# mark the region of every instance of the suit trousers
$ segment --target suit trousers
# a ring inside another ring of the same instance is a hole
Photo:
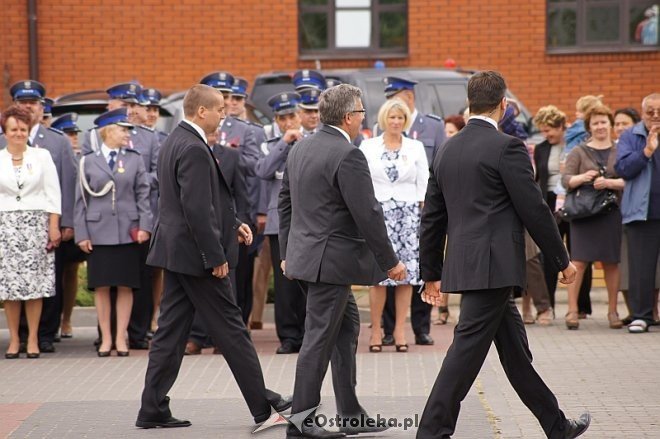
[[[192,324],[190,334],[188,340],[193,342],[202,348],[213,346],[214,347],[220,346],[214,342],[208,334],[209,334],[205,327],[200,314],[196,312]],[[236,269],[229,269],[229,276],[232,288],[235,292],[236,284]]]
[[[306,301],[306,297],[304,291],[299,283],[284,276],[280,266],[281,261],[280,257],[279,240],[277,235],[268,235],[274,276],[275,301],[274,306],[276,330],[279,339],[282,344],[286,341],[293,343],[296,347],[302,344],[305,329]]]
[[[241,311],[236,304],[229,278],[218,279],[210,275],[198,277],[181,274],[165,270],[164,275],[164,288],[157,331],[152,342],[139,415],[139,419],[164,419],[171,416],[167,394],[175,382],[181,365],[186,343],[194,314],[198,314],[209,333],[221,350],[253,417],[263,422],[270,414],[272,409],[268,401],[275,402],[281,396],[266,389],[260,364],[255,350],[241,316]]]
[[[422,301],[419,292],[420,285],[412,285],[413,291],[411,302],[411,312],[410,321],[415,335],[429,334],[430,330],[432,306]],[[395,320],[395,287],[386,287],[387,296],[383,316],[383,330],[386,335],[393,335]]]
[[[238,263],[236,267],[236,280],[234,284],[237,303],[241,309],[243,321],[247,324],[252,310],[253,300],[253,295],[252,282],[254,270],[254,261],[256,257],[256,252],[250,252],[250,247],[243,245],[239,245],[239,256]]]
[[[654,323],[653,315],[655,280],[657,262],[660,251],[660,220],[648,220],[628,223],[624,228],[628,239],[629,283],[628,298],[633,319],[642,319],[648,324]]]
[[[532,412],[539,421],[548,438],[563,438],[566,424],[566,419],[555,397],[532,366],[532,356],[529,349],[524,325],[513,299],[513,287],[463,292],[460,308],[460,318],[454,332],[454,340],[448,350],[431,393],[424,409],[416,438],[450,438],[454,432],[461,404],[477,376],[484,362],[493,340],[497,349],[501,363],[509,381],[522,401]]]
[[[305,335],[296,366],[292,413],[298,413],[316,407],[320,404],[322,383],[330,363],[332,364],[332,377],[337,409],[340,416],[358,415],[364,412],[357,399],[355,391],[356,383],[356,355],[360,325],[359,312],[349,285],[336,285],[321,283],[308,283],[307,302],[307,317],[305,323]]]

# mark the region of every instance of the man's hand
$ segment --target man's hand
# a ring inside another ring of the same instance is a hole
[[[569,265],[563,270],[562,271],[562,276],[559,280],[560,283],[565,284],[570,284],[574,282],[576,277],[577,272],[576,268],[572,262],[569,262]]]
[[[281,268],[283,274],[288,278],[288,276],[286,274],[286,261],[284,260],[282,260],[280,264],[280,268]],[[289,279],[291,279],[290,277]]]
[[[252,232],[250,228],[246,223],[242,223],[237,230],[239,243],[243,243],[248,246],[251,245],[253,238]]]
[[[282,138],[283,141],[288,144],[291,144],[292,142],[300,140],[303,136],[299,129],[291,129],[286,131]]]
[[[74,236],[74,228],[65,227],[61,229],[61,239],[63,242],[66,241],[70,241]]]
[[[441,289],[441,281],[432,281],[424,283],[424,288],[421,294],[421,298],[424,302],[429,304],[433,306],[441,306],[441,300],[442,296]]]
[[[84,252],[84,253],[89,254],[93,249],[92,245],[91,240],[84,240],[78,243],[79,248]]]
[[[654,154],[658,147],[658,140],[659,142],[658,136],[660,133],[660,125],[653,125],[649,131],[647,138],[647,142],[643,151],[644,154],[649,158]]]
[[[404,281],[407,275],[407,270],[404,264],[400,260],[396,266],[387,271],[388,278],[389,278],[395,281]]]
[[[264,232],[267,218],[267,214],[257,214],[256,220],[257,222],[257,234],[260,234]]]
[[[140,245],[141,244],[150,240],[150,233],[146,231],[140,230],[139,230],[137,234],[137,241]]]
[[[213,268],[212,275],[219,278],[223,278],[227,276],[229,272],[228,266],[227,262],[219,266]]]

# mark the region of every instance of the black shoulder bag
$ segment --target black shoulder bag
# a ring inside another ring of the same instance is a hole
[[[593,183],[586,183],[572,190],[567,193],[562,211],[562,218],[567,221],[599,215],[609,212],[617,207],[617,198],[615,192],[609,189],[598,190],[594,188]],[[606,166],[598,161],[589,150],[587,146],[580,145],[591,159],[599,165],[599,174],[604,177],[606,172]]]

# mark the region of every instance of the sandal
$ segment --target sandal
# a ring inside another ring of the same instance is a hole
[[[525,325],[533,324],[536,322],[534,316],[530,313],[524,313],[523,316],[523,321]]]
[[[573,311],[573,312],[568,311],[570,312],[567,312],[565,318],[565,322],[567,329],[571,330],[575,330],[579,329],[579,320],[578,313]]]
[[[369,348],[369,352],[375,353],[379,353],[382,352],[382,345],[370,345]]]
[[[406,344],[397,344],[396,347],[396,352],[408,352],[408,345]]]
[[[623,327],[623,323],[620,319],[617,312],[608,312],[607,316],[609,323],[609,327],[612,329],[620,329]]]
[[[444,325],[446,324],[448,320],[449,314],[448,306],[440,306],[438,307],[439,313],[438,319],[433,322],[436,325]]]
[[[548,326],[552,324],[552,321],[554,318],[553,308],[549,308],[544,311],[537,314],[537,321],[540,326]]]

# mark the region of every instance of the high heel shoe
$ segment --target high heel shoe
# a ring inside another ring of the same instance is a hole
[[[395,345],[396,349],[396,352],[408,352],[408,344],[397,344]]]
[[[448,306],[440,306],[438,307],[439,313],[438,319],[433,322],[436,325],[444,325],[447,323],[449,316],[449,311]]]
[[[612,329],[621,329],[623,326],[623,322],[621,321],[617,312],[609,312],[607,316],[609,323],[609,327]]]
[[[120,357],[128,357],[129,355],[129,351],[121,351],[117,350],[117,356]]]
[[[111,352],[110,350],[106,351],[101,351],[100,349],[97,353],[98,357],[109,357]]]
[[[36,359],[40,358],[40,354],[39,352],[35,353],[26,352],[28,353],[26,355],[28,359]]]
[[[567,329],[571,330],[575,330],[579,329],[579,320],[578,313],[576,312],[567,312],[565,318],[565,322]]]
[[[5,359],[18,359],[19,357],[19,352],[14,353],[6,352],[5,355]]]
[[[369,352],[375,353],[379,353],[382,352],[382,345],[378,344],[379,345],[370,345],[369,348]]]

